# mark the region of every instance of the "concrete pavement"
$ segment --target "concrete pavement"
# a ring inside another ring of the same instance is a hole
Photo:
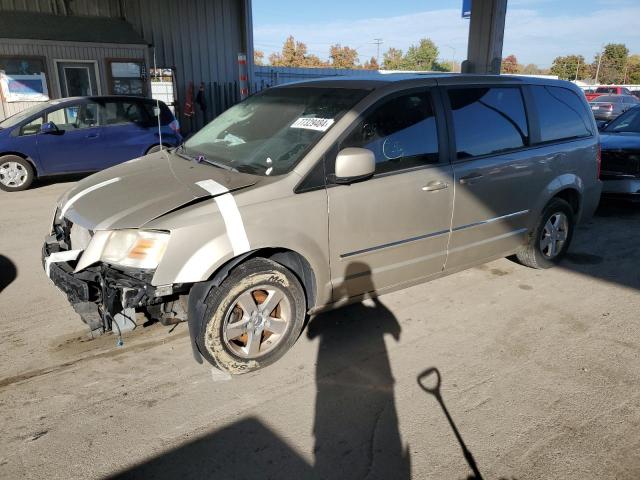
[[[579,228],[564,266],[546,271],[531,270],[505,259],[313,319],[293,349],[274,366],[234,379],[193,361],[185,324],[172,329],[157,324],[129,335],[120,349],[111,334],[89,342],[84,327],[61,293],[46,278],[40,264],[40,249],[55,200],[71,183],[51,183],[29,191],[10,194],[0,192],[0,420],[0,478],[342,478],[405,478],[428,479],[493,478],[640,479],[640,269],[640,209],[606,204],[591,222]]]

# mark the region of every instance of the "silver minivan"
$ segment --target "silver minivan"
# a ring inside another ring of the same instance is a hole
[[[281,357],[297,339],[308,316],[366,298],[397,290],[509,255],[531,268],[548,268],[561,260],[568,248],[577,222],[592,215],[600,198],[598,133],[583,93],[569,82],[523,77],[435,74],[431,75],[389,75],[368,79],[331,79],[292,84],[265,90],[226,111],[177,149],[154,153],[93,175],[78,183],[59,200],[43,251],[43,265],[48,276],[64,293],[94,335],[110,330],[119,335],[151,319],[167,324],[188,320],[194,354],[231,373],[243,373],[266,366]]]

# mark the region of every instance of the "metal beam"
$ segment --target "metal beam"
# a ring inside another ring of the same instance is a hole
[[[468,42],[467,60],[462,63],[462,73],[488,73],[499,74],[501,63],[507,0],[473,0],[472,3]]]

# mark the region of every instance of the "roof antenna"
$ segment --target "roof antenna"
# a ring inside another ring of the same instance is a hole
[[[164,148],[162,140],[161,121],[161,111],[158,98],[156,98],[156,107],[154,108],[154,112],[156,116],[158,125],[158,132],[160,147],[161,152]],[[158,75],[156,60],[156,50],[154,45],[153,50],[154,76]],[[153,95],[153,86],[151,89],[152,97]]]

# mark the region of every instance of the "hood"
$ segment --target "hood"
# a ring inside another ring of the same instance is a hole
[[[602,150],[640,150],[640,134],[632,132],[611,133],[601,132],[600,135],[600,141]]]
[[[58,205],[65,217],[73,222],[91,230],[138,228],[166,213],[193,201],[244,188],[255,184],[260,177],[226,170],[206,164],[198,164],[166,151],[162,151],[127,162],[100,172],[84,179],[62,196]],[[195,183],[210,180],[224,187],[219,192],[205,189]]]

